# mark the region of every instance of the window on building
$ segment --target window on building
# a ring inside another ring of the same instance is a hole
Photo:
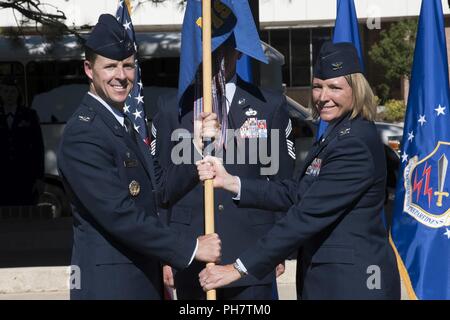
[[[0,60],[0,81],[6,76],[10,76],[14,78],[17,82],[17,83],[22,90],[22,92],[25,92],[25,84],[24,67],[22,63],[14,61],[14,62],[9,61],[7,62],[1,62]]]
[[[11,61],[5,62],[1,62],[0,60],[0,77],[9,76],[23,77],[24,75],[24,69],[23,65],[19,62],[14,62],[16,61],[10,62]]]
[[[261,31],[261,39],[282,53],[285,58],[285,64],[282,68],[282,73],[283,81],[287,87],[298,87],[309,86],[311,81],[311,71],[321,46],[324,42],[331,39],[332,28],[294,28],[290,29],[272,29]]]
[[[142,81],[144,86],[148,86],[171,87],[175,88],[178,86],[179,64],[180,59],[177,57],[172,57],[170,58],[154,58],[146,60],[140,62]]]
[[[290,34],[289,29],[281,29],[279,30],[270,30],[270,37],[269,35],[270,42],[269,44],[279,51],[279,52],[283,54],[285,58],[285,63],[282,67],[282,74],[283,82],[287,84],[287,86],[291,86],[291,82],[290,80],[291,76],[290,71]]]
[[[291,29],[291,49],[292,56],[291,61],[291,80],[290,87],[302,86],[306,86],[310,85],[311,72],[310,71],[310,41],[309,43],[310,35],[310,29]]]
[[[31,104],[35,95],[40,93],[47,92],[55,88],[66,85],[75,84],[87,84],[88,81],[83,68],[83,61],[79,60],[74,60],[60,61],[52,60],[50,61],[32,61],[28,63],[26,67],[27,73],[27,90],[28,100]]]
[[[260,39],[264,42],[268,44],[269,44],[270,41],[269,36],[269,31],[266,31],[264,30],[260,32]]]

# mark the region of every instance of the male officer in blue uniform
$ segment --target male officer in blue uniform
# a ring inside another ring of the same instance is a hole
[[[147,146],[137,135],[123,111],[124,103],[133,85],[135,70],[134,57],[135,49],[125,30],[112,15],[100,15],[99,20],[86,44],[85,72],[90,81],[89,91],[65,128],[58,156],[58,167],[73,206],[74,236],[72,263],[80,268],[81,274],[72,274],[80,277],[80,286],[75,279],[71,294],[71,299],[161,299],[163,290],[161,262],[168,263],[182,269],[188,266],[194,258],[203,261],[216,261],[220,256],[220,241],[216,234],[199,237],[181,233],[162,225],[157,214],[157,200],[166,203],[174,202],[198,183],[196,168],[192,165],[166,167],[164,171],[153,159]],[[186,176],[182,181],[180,175]]]
[[[237,129],[237,137],[229,132],[225,148],[221,150],[225,167],[234,174],[263,181],[287,178],[291,176],[294,168],[295,152],[293,145],[291,122],[287,114],[285,97],[281,94],[259,88],[242,80],[236,73],[236,62],[242,56],[232,34],[229,39],[214,52],[212,61],[217,61],[218,56],[224,56],[227,107],[228,111],[228,127],[234,133]],[[227,193],[222,190],[215,189],[215,229],[222,241],[222,262],[230,263],[247,248],[253,244],[273,226],[277,216],[274,212],[260,209],[240,209]],[[182,100],[183,109],[192,110],[179,118],[176,99],[161,101],[159,111],[154,120],[152,131],[156,136],[156,153],[161,165],[170,166],[172,162],[171,155],[173,148],[179,141],[170,142],[172,133],[177,129],[183,128],[194,133],[193,102],[193,87],[190,87]],[[169,209],[168,215],[169,225],[194,236],[204,234],[203,187],[199,185]],[[218,291],[218,299],[222,300],[273,299],[273,285],[275,278],[275,267],[272,272],[260,279],[250,276]],[[205,295],[198,282],[198,274],[205,265],[194,262],[190,267],[176,272],[174,278],[178,299],[204,299]],[[267,144],[269,151],[273,149],[271,163],[265,163],[258,151],[251,146]],[[169,283],[171,270],[165,267],[165,276]],[[266,175],[261,169],[273,166]],[[271,135],[271,130],[276,130],[279,136]],[[232,159],[226,156],[234,151]],[[239,162],[239,156],[246,161]],[[252,162],[253,157],[256,161]]]

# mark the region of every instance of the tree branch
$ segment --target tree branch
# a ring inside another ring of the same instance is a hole
[[[70,34],[75,35],[80,43],[84,43],[84,40],[79,33],[74,30],[68,28],[62,21],[66,20],[67,18],[64,13],[64,12],[55,8],[56,14],[47,13],[42,10],[42,3],[38,0],[5,0],[0,2],[0,9],[11,9],[16,11],[22,14],[22,16],[26,18],[42,25],[62,34]]]

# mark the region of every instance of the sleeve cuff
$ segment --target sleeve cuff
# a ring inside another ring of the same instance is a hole
[[[187,266],[190,266],[195,257],[196,253],[198,249],[198,238],[196,241],[196,245],[193,253],[189,262]]]
[[[200,157],[200,159],[203,159],[204,158],[201,150],[199,150],[199,149],[195,143],[194,144],[194,140],[192,140],[192,142],[194,146],[194,148],[197,152]],[[194,157],[194,159],[197,159],[197,157]]]
[[[239,201],[241,197],[241,181],[239,177],[237,175],[236,177],[238,181],[239,190],[237,195],[231,199]]]
[[[245,266],[239,258],[235,260],[237,261],[236,262],[241,269],[245,274],[248,274],[248,271]]]

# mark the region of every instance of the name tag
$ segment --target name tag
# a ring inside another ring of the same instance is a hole
[[[138,161],[134,159],[128,159],[124,161],[124,166],[127,168],[137,167],[138,165]]]

